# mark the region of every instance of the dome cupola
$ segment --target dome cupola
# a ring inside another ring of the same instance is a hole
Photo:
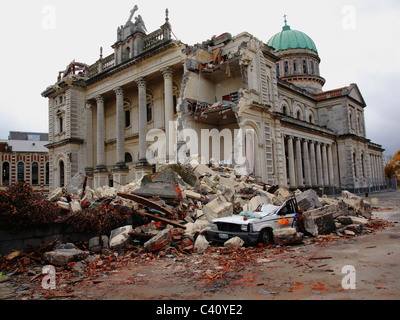
[[[316,46],[313,40],[303,32],[291,29],[287,22],[285,14],[285,24],[283,27],[281,32],[273,36],[267,43],[267,45],[273,48],[275,54],[281,59],[277,64],[277,76],[281,78],[313,93],[321,92],[322,88],[325,83],[325,79],[321,77],[320,78],[319,67],[320,60]]]

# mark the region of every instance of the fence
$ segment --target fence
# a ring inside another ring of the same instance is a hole
[[[353,193],[368,193],[384,191],[389,190],[397,190],[398,186],[397,183],[397,179],[389,178],[366,178],[363,183],[361,183],[358,187],[354,182],[352,190],[353,188]]]

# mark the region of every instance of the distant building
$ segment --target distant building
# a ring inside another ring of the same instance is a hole
[[[49,168],[49,150],[44,146],[48,144],[48,133],[22,132],[10,132],[8,141],[0,139],[0,166],[1,170],[0,183],[0,188],[5,188],[10,185],[14,184],[19,181],[24,181],[32,185],[33,189],[37,191],[48,192],[49,188],[50,175]]]
[[[97,188],[104,185],[123,185],[153,170],[153,166],[180,161],[179,155],[199,154],[208,159],[210,155],[218,161],[240,167],[248,173],[261,178],[267,184],[280,184],[293,190],[312,188],[329,194],[346,188],[353,191],[373,190],[385,184],[382,160],[383,147],[367,139],[364,112],[366,103],[357,84],[352,84],[330,91],[323,91],[325,80],[320,74],[320,57],[313,39],[300,31],[292,30],[286,21],[281,32],[276,34],[266,43],[246,32],[233,36],[227,33],[191,46],[173,39],[167,11],[165,23],[158,29],[148,34],[140,15],[132,21],[134,9],[129,20],[118,29],[112,55],[104,57],[101,49],[99,60],[90,65],[73,61],[64,71],[60,72],[56,83],[46,88],[42,96],[48,98],[49,122],[50,190],[69,182],[78,171],[85,171],[88,176],[88,184]],[[217,132],[216,138],[204,140],[188,138],[187,132],[195,133],[198,138],[205,132]],[[222,139],[229,147],[240,141],[240,148],[219,148]],[[155,140],[165,148],[152,149]],[[235,157],[236,150],[242,150],[241,160]]]

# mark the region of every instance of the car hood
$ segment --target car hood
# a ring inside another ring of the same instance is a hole
[[[243,216],[237,215],[227,217],[219,218],[213,220],[212,219],[213,223],[218,223],[218,222],[235,224],[246,225],[251,222],[258,221],[260,221],[260,219],[250,219]]]

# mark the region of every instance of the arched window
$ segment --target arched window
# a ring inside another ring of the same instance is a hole
[[[23,162],[19,162],[17,166],[17,180],[20,181],[24,181],[25,172],[23,171],[25,171],[24,164]]]
[[[282,111],[282,112],[284,115],[288,115],[287,107],[285,106],[283,106]]]
[[[294,60],[293,63],[293,73],[296,74],[298,73],[298,65],[297,60]]]
[[[288,61],[284,61],[284,74],[285,76],[289,75],[289,65]]]
[[[45,185],[49,185],[49,172],[50,174],[49,166],[49,162],[46,163],[45,174]]]
[[[354,169],[353,167],[354,171],[354,177],[356,178],[358,177],[357,170],[356,156],[356,152],[354,150],[353,155],[353,163]]]
[[[59,164],[59,183],[60,181],[59,185],[60,187],[64,187],[65,185],[65,166],[63,161],[60,161]]]
[[[3,186],[7,186],[10,185],[10,166],[9,162],[4,162],[2,168],[2,182]]]
[[[364,157],[364,153],[361,153],[361,173],[362,177],[365,177],[366,175],[365,168]]]
[[[311,113],[309,116],[309,123],[314,123],[313,116]]]
[[[303,60],[303,72],[304,74],[308,74],[307,60]]]
[[[39,183],[39,171],[38,164],[37,162],[33,162],[31,168],[31,181],[32,185],[38,185]]]
[[[301,112],[299,109],[296,114],[297,119],[301,120]]]
[[[147,120],[148,122],[153,120],[153,96],[151,92],[149,91],[147,91],[146,110],[147,116]]]
[[[310,60],[311,72],[311,74],[315,74],[315,69],[313,60]]]
[[[132,155],[129,153],[125,153],[125,163],[132,163],[133,161]]]

